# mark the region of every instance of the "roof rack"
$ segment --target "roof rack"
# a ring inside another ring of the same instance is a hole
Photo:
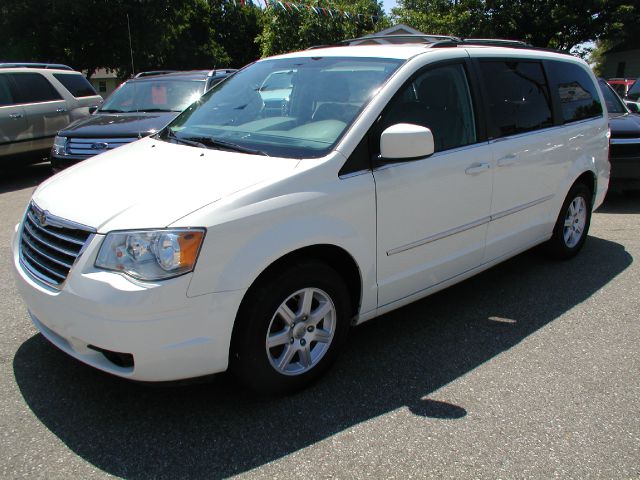
[[[71,67],[63,64],[41,63],[32,63],[0,63],[0,68],[31,68],[52,69],[69,70],[74,71]]]
[[[237,69],[227,68],[216,68],[208,72],[207,76],[210,77],[214,76],[218,74],[229,74],[234,73],[238,71]]]
[[[532,45],[520,40],[481,38],[462,38],[453,36],[424,34],[404,34],[402,35],[372,35],[355,38],[342,41],[336,46],[357,45],[362,45],[366,42],[372,40],[389,40],[389,44],[424,44],[424,46],[431,48],[437,48],[459,46],[494,46],[518,48],[527,48],[532,49],[537,48]],[[308,49],[322,48],[328,46],[326,45],[309,47]]]
[[[495,46],[499,46],[521,48],[533,48],[533,45],[527,43],[523,41],[507,39],[498,39],[476,38],[466,38],[461,41],[463,45]]]
[[[341,45],[350,45],[354,42],[363,42],[371,40],[393,40],[406,39],[407,41],[398,43],[420,43],[431,44],[444,41],[451,42],[458,42],[462,40],[458,37],[443,35],[417,34],[404,34],[400,35],[371,35],[345,40],[339,43]]]
[[[138,73],[134,78],[140,78],[150,76],[161,75],[178,72],[176,71],[178,70],[157,70],[153,71],[146,71]]]

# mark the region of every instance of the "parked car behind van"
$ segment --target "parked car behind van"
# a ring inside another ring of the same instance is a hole
[[[50,157],[53,170],[58,171],[85,159],[157,132],[205,92],[237,70],[231,69],[219,69],[208,71],[189,71],[185,72],[165,71],[143,72],[124,83],[106,99],[103,105],[91,116],[75,122],[60,130],[52,147]]]
[[[63,64],[0,63],[0,167],[9,165],[18,160],[37,162],[46,156],[52,145],[57,131],[74,121],[88,116],[90,109],[98,106],[102,100],[84,76]]]
[[[571,56],[483,40],[481,46],[451,37],[423,37],[423,44],[347,46],[315,49],[262,59],[238,72],[189,107],[159,133],[91,159],[46,181],[35,191],[13,240],[13,263],[18,284],[36,326],[48,340],[78,360],[120,377],[147,381],[176,380],[229,370],[248,386],[262,392],[287,392],[306,386],[328,368],[348,339],[349,328],[452,285],[541,243],[554,258],[567,259],[577,254],[586,242],[592,210],[604,201],[609,178],[607,115],[596,79],[585,62]],[[275,72],[291,71],[291,89],[286,109],[266,109],[259,87]]]
[[[604,80],[600,79],[599,83],[605,100],[609,117],[611,135],[610,142],[610,160],[611,164],[610,189],[614,189],[619,191],[640,189],[640,115],[631,112],[617,94]]]

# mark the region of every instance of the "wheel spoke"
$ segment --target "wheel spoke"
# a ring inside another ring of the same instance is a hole
[[[294,356],[297,350],[290,344],[286,347],[281,355],[277,360],[277,365],[279,370],[284,370]]]
[[[278,308],[277,313],[285,322],[288,326],[293,326],[296,316],[294,312],[284,303]]]
[[[329,314],[332,310],[332,305],[325,301],[320,304],[318,308],[311,313],[310,318],[310,322],[314,325],[316,325]]]
[[[307,367],[311,366],[312,362],[310,347],[308,343],[304,346],[304,347],[299,350],[298,349],[300,361],[303,367],[307,368]]]
[[[574,204],[575,204],[575,199],[569,206],[569,213],[571,217],[575,217],[576,212]]]
[[[328,343],[331,339],[331,333],[325,330],[321,329],[316,329],[314,332],[313,339],[311,340],[321,343]]]
[[[568,218],[565,220],[564,227],[571,227],[573,224],[573,220],[570,218]]]
[[[310,315],[313,298],[314,293],[312,288],[308,288],[303,291],[302,297],[302,302],[301,300],[299,315],[304,315],[308,316]]]
[[[267,348],[272,348],[278,346],[283,345],[289,342],[290,336],[290,330],[287,328],[269,336],[267,339]]]

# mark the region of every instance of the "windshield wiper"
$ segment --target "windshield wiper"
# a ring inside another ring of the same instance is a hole
[[[178,143],[182,143],[183,144],[200,148],[208,148],[204,143],[199,142],[192,139],[187,139],[179,138],[169,127],[167,130],[167,138],[171,139]]]
[[[165,109],[155,108],[147,108],[138,110],[140,112],[179,112],[180,110]]]
[[[220,140],[209,137],[189,137],[185,140],[196,142],[208,147],[215,148],[220,148],[238,152],[251,154],[257,155],[270,156],[265,152],[260,150],[254,149],[230,142]]]
[[[116,109],[100,109],[97,111],[105,113],[128,113],[130,112],[122,110]]]

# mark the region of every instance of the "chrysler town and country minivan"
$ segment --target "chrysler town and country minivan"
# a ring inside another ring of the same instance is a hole
[[[89,365],[124,378],[146,381],[177,380],[229,370],[246,385],[263,392],[287,392],[303,387],[326,370],[346,342],[349,328],[452,285],[540,243],[561,260],[576,255],[586,240],[592,211],[605,199],[609,176],[607,115],[595,78],[584,62],[570,56],[528,48],[480,46],[453,38],[424,44],[328,47],[259,60],[210,90],[159,133],[80,163],[47,180],[35,191],[13,240],[13,261],[18,285],[36,327],[57,347]],[[266,109],[259,89],[271,74],[292,71],[291,92],[280,109]]]

